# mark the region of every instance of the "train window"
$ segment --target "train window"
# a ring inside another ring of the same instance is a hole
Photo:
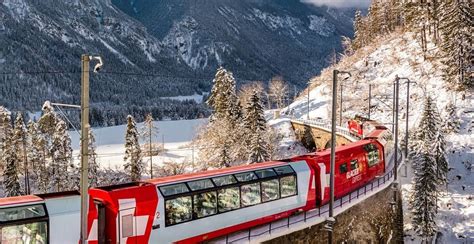
[[[257,179],[257,176],[252,172],[247,172],[243,173],[235,174],[235,176],[239,182],[245,182]]]
[[[4,222],[25,219],[41,217],[45,217],[46,213],[43,205],[39,204],[37,205],[33,205],[23,206],[11,208],[0,209],[0,222]]]
[[[239,208],[240,206],[240,202],[239,187],[231,187],[227,188],[218,190],[218,209],[220,213],[224,212]]]
[[[176,224],[187,221],[192,219],[192,203],[191,196],[185,196],[183,197],[179,197],[174,199],[166,200],[165,204],[166,224],[167,225],[171,225]]]
[[[347,170],[347,165],[348,164],[344,163],[342,164],[341,164],[339,168],[339,172],[340,174],[344,174],[347,173],[348,169]]]
[[[163,195],[166,196],[176,195],[177,194],[189,192],[189,191],[187,187],[184,183],[178,183],[180,184],[176,184],[165,186],[161,186],[160,189]]]
[[[272,170],[274,169],[265,169],[256,171],[255,172],[259,178],[266,178],[276,176],[276,173]]]
[[[274,169],[278,175],[282,175],[287,174],[294,173],[293,169],[289,166],[284,166],[275,168]]]
[[[43,244],[48,243],[47,233],[48,233],[47,227],[47,223],[45,220],[44,222],[24,223],[26,224],[11,225],[3,227],[0,227],[0,243],[34,243]]]
[[[225,176],[218,177],[212,178],[212,179],[216,186],[223,186],[232,184],[237,183],[237,181],[234,177],[233,175],[227,175]]]
[[[285,197],[289,196],[296,195],[296,177],[294,176],[286,176],[281,178],[280,177],[281,193],[281,197]]]
[[[133,215],[131,214],[127,215],[122,216],[122,238],[124,238],[128,237],[133,236]]]
[[[204,180],[200,180],[188,182],[187,183],[190,189],[193,191],[206,189],[214,187],[214,186],[210,179],[202,179]]]
[[[242,185],[241,188],[241,198],[242,206],[249,206],[257,204],[261,202],[260,196],[260,183],[251,183],[253,184]]]
[[[194,209],[194,218],[201,218],[210,215],[216,214],[217,210],[217,198],[215,190],[210,192],[207,192],[199,194],[197,194],[193,196]]]
[[[365,150],[369,153],[367,154],[368,162],[369,167],[373,166],[379,163],[379,152],[377,148],[374,144],[369,144],[365,146]]]
[[[262,202],[265,202],[273,200],[278,199],[280,194],[279,183],[278,179],[272,179],[274,180],[270,180],[261,182],[262,198]]]
[[[358,161],[356,160],[351,160],[350,169],[353,170],[357,169],[359,166],[358,165]]]

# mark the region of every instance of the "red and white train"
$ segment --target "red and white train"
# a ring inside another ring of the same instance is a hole
[[[280,161],[275,161],[196,173],[154,179],[121,185],[89,189],[88,243],[114,243],[199,243],[231,233],[287,217],[300,211],[305,211],[326,204],[329,200],[329,172],[330,150],[324,150]],[[0,243],[79,243],[79,195],[71,193],[16,197],[0,199]],[[385,172],[384,140],[379,139],[385,133],[386,127],[378,127],[365,138],[357,142],[337,147],[336,155],[335,188],[335,198],[339,198],[371,181]]]

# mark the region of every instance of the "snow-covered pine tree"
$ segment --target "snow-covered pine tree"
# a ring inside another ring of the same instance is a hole
[[[29,183],[30,181],[28,159],[28,136],[26,127],[24,122],[22,113],[17,113],[17,116],[15,122],[13,138],[13,144],[16,150],[15,150],[17,162],[17,167],[20,173],[22,173],[25,180],[24,182],[22,191],[26,194],[31,193]]]
[[[248,147],[249,157],[248,159],[249,163],[256,163],[266,161],[269,159],[268,147],[268,143],[265,139],[265,134],[268,130],[264,116],[264,111],[257,91],[255,91],[248,104],[247,104],[245,117],[244,118],[244,126],[246,130],[248,138]]]
[[[158,155],[160,148],[154,145],[154,140],[158,135],[158,127],[155,126],[153,117],[151,113],[148,113],[145,119],[141,135],[145,143],[144,147],[145,149],[146,155],[147,153],[149,157],[150,173],[150,178],[153,178],[153,155]]]
[[[436,211],[437,191],[436,187],[437,179],[434,159],[429,152],[430,151],[429,144],[423,143],[420,149],[414,158],[415,172],[413,188],[413,194],[410,200],[410,208],[413,215],[412,223],[416,232],[425,240],[429,239],[435,233],[436,229],[435,217]]]
[[[435,139],[433,142],[433,155],[435,160],[437,177],[440,184],[447,184],[447,180],[448,168],[449,168],[447,159],[445,153],[446,155],[446,142],[445,140],[443,130],[439,129],[436,134]]]
[[[66,123],[62,120],[58,118],[55,130],[53,135],[53,139],[52,144],[50,149],[50,153],[52,156],[52,160],[48,170],[50,174],[51,180],[49,189],[53,191],[61,191],[70,189],[74,186],[68,181],[71,179],[69,169],[72,163],[72,153],[71,140],[67,131],[67,127]]]
[[[444,79],[451,84],[453,89],[462,90],[474,87],[474,83],[472,77],[472,67],[474,51],[474,45],[472,35],[474,32],[474,2],[467,0],[451,0],[442,2],[440,9],[444,10],[441,13],[441,19],[439,28],[441,33],[442,38],[440,46],[444,53],[444,62],[445,66],[443,69],[444,75]]]
[[[92,130],[89,130],[89,136],[88,134],[89,142],[88,148],[89,156],[89,173],[88,171],[89,185],[90,187],[94,187],[98,186],[98,177],[99,165],[97,161],[96,145],[94,144],[96,143],[94,134],[93,134]]]
[[[3,182],[5,194],[8,197],[13,196],[17,196],[22,195],[18,175],[17,160],[15,150],[13,143],[13,130],[11,122],[11,117],[10,112],[4,111],[0,113],[0,122],[2,126],[3,139],[1,143],[2,152],[1,159],[2,163],[5,167],[3,178]]]
[[[129,175],[131,181],[136,181],[140,180],[143,171],[143,167],[141,151],[138,138],[139,138],[139,134],[137,130],[136,125],[134,118],[130,114],[127,117],[127,129],[125,139],[125,151],[124,162],[125,160],[124,168],[125,172]]]
[[[47,143],[45,139],[38,126],[38,124],[30,120],[28,123],[28,132],[31,144],[28,148],[28,154],[29,162],[31,166],[32,178],[31,185],[32,193],[36,188],[40,193],[44,193],[48,192],[49,174],[47,170],[46,158],[48,154]]]
[[[362,14],[360,10],[356,10],[354,20],[354,40],[352,43],[352,47],[355,51],[356,50],[366,45],[366,26],[365,21],[362,16]]]
[[[239,103],[239,100],[236,94],[235,84],[235,80],[232,73],[221,67],[217,71],[215,77],[213,81],[214,84],[212,88],[211,93],[206,103],[214,110],[211,116],[211,120],[223,118],[228,118],[232,124],[232,126],[239,123],[238,120],[242,118],[242,110]]]
[[[456,110],[457,110],[455,106],[452,102],[450,102],[446,105],[445,110],[445,114],[443,130],[447,134],[454,132],[454,133],[458,133],[460,129],[460,122],[461,122],[458,116],[457,115]]]

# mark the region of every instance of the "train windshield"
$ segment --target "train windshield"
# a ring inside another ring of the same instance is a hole
[[[40,204],[29,205],[0,209],[0,243],[4,244],[13,244],[21,243],[27,244],[32,243],[39,244],[48,243],[47,235],[48,231],[47,220],[48,220],[44,205]]]

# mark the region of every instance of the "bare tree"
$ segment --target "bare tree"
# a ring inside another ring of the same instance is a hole
[[[271,79],[269,86],[269,94],[275,104],[276,104],[277,108],[282,108],[284,104],[286,98],[288,94],[288,87],[281,76],[278,76]]]
[[[250,98],[253,94],[254,91],[258,91],[257,92],[262,98],[266,96],[264,84],[260,81],[253,81],[255,82],[248,83],[243,85],[240,89],[238,93],[238,96],[240,100],[241,104],[245,105],[249,102]]]

